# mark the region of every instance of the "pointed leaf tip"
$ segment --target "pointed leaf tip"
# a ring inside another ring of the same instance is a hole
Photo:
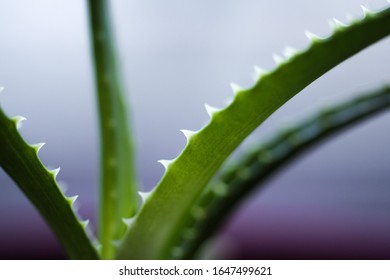
[[[207,104],[206,104],[204,105],[207,112],[210,118],[216,113],[220,110],[216,108]]]

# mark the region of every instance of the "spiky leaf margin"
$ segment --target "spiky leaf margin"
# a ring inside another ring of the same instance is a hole
[[[252,191],[264,188],[267,181],[284,167],[302,155],[314,146],[347,129],[364,121],[390,108],[390,88],[385,88],[369,94],[360,96],[353,100],[334,107],[323,109],[320,114],[305,121],[299,125],[282,129],[281,132],[268,141],[253,147],[238,160],[224,169],[221,175],[210,183],[208,187],[202,194],[188,219],[188,226],[182,232],[177,243],[174,258],[190,259],[195,257],[195,254],[202,244],[216,232],[234,210]]]
[[[98,259],[99,257],[92,241],[92,235],[87,232],[88,221],[81,221],[73,210],[72,206],[77,197],[66,197],[58,186],[56,179],[59,169],[49,170],[43,165],[38,156],[39,150],[44,144],[28,145],[17,131],[21,121],[25,119],[21,117],[8,118],[0,106],[0,165],[4,170],[14,181],[38,210],[51,228],[55,234],[70,258],[75,259]]]
[[[142,259],[162,259],[171,257],[171,251],[177,234],[185,223],[187,214],[204,188],[226,159],[248,135],[275,111],[296,94],[325,73],[343,61],[370,45],[390,34],[390,7],[378,12],[369,12],[365,10],[363,18],[355,21],[348,25],[336,25],[331,35],[326,38],[321,38],[308,33],[311,42],[308,48],[301,52],[295,52],[285,60],[278,62],[278,66],[272,71],[263,74],[252,88],[243,90],[237,90],[234,100],[228,107],[222,110],[212,112],[211,120],[205,127],[190,137],[182,153],[173,162],[165,162],[167,167],[165,174],[152,194],[144,204],[132,225],[125,239],[119,254],[119,258]]]

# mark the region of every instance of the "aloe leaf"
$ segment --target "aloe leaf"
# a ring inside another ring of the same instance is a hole
[[[295,127],[286,128],[268,141],[253,148],[233,164],[223,170],[222,174],[212,181],[202,194],[188,219],[189,223],[182,233],[177,243],[176,258],[182,258],[186,259],[193,258],[203,242],[212,236],[226,220],[231,212],[253,191],[263,188],[268,179],[273,176],[284,167],[310,149],[340,132],[344,132],[349,128],[362,122],[390,108],[390,87],[368,94],[364,95],[333,108],[328,108],[318,115],[307,120]]]
[[[119,254],[119,258],[142,259],[151,259],[170,258],[176,236],[185,222],[188,212],[209,181],[227,158],[248,135],[275,111],[291,98],[315,80],[332,68],[371,44],[387,36],[390,32],[390,7],[378,12],[365,12],[364,17],[345,26],[336,26],[330,36],[326,38],[320,38],[308,33],[310,40],[310,46],[305,50],[296,52],[286,60],[278,62],[278,66],[273,70],[263,74],[252,88],[248,89],[237,90],[234,100],[227,108],[217,111],[211,109],[211,120],[205,127],[190,136],[186,146],[180,155],[168,164],[163,177],[149,198],[145,202],[127,234]]]
[[[17,117],[10,119],[6,116],[0,106],[0,165],[4,170],[14,181],[38,210],[51,228],[66,251],[69,257],[73,259],[98,259],[98,255],[86,231],[87,221],[81,221],[73,210],[72,205],[77,197],[66,197],[59,188],[56,179],[59,169],[49,170],[42,164],[38,156],[38,151],[44,144],[31,145],[27,144],[20,135],[17,129],[23,119],[22,117]]]
[[[133,144],[130,137],[130,130],[122,84],[119,73],[114,40],[110,23],[110,11],[108,1],[104,0],[88,0],[94,56],[96,83],[100,117],[101,147],[101,179],[100,212],[100,240],[102,244],[102,257],[108,259],[114,258],[116,247],[114,242],[122,237],[127,227],[123,220],[131,218],[136,212],[138,204],[137,186],[133,152]]]

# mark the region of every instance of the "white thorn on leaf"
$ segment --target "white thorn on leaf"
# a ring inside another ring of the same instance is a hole
[[[283,52],[284,56],[289,59],[290,58],[295,56],[298,52],[295,48],[288,46],[286,46]]]
[[[0,93],[4,91],[4,87],[0,87]]]
[[[16,116],[12,118],[12,119],[16,125],[16,128],[19,129],[22,127],[22,122],[28,119],[24,118],[26,117],[20,116]]]
[[[127,226],[125,227],[128,227],[134,222],[135,218],[133,217],[129,218],[122,218],[122,222]]]
[[[230,83],[230,85],[234,94],[237,95],[241,90],[242,92],[242,87],[241,87],[235,83],[231,82],[233,83]]]
[[[335,18],[333,18],[333,20],[337,26],[343,27],[347,27],[348,25],[343,22],[342,22],[339,20]]]
[[[276,65],[278,66],[284,63],[285,62],[284,59],[280,56],[276,54],[273,54],[272,57]]]
[[[88,226],[90,221],[89,220],[88,218],[87,220],[81,221],[80,222],[80,223],[84,229]]]
[[[316,41],[318,41],[322,39],[321,37],[309,31],[305,31],[305,34],[308,39],[313,42]]]
[[[165,160],[161,159],[163,160],[158,160],[157,162],[163,165],[165,169],[166,170],[167,170],[169,166],[173,161],[174,160]]]
[[[152,191],[146,192],[139,191],[138,193],[141,198],[142,202],[144,202],[149,198],[152,193]]]
[[[330,27],[334,30],[344,28],[348,26],[348,25],[342,22],[335,18],[332,18],[329,22]]]
[[[365,16],[371,13],[371,12],[366,6],[362,5],[360,5],[361,8],[363,12],[364,17]]]
[[[184,129],[179,130],[182,132],[187,140],[187,143],[190,139],[196,132]]]
[[[207,112],[210,118],[217,112],[220,110],[216,108],[207,104],[206,104],[204,105]]]
[[[54,179],[56,179],[58,174],[60,171],[60,167],[57,168],[49,171],[54,177]]]
[[[255,65],[254,68],[254,75],[253,77],[255,81],[257,81],[261,79],[261,77],[265,75],[267,71],[258,66]]]
[[[79,196],[78,195],[74,195],[76,196],[68,197],[66,199],[70,204],[72,207],[73,205]]]
[[[32,145],[30,146],[35,149],[36,153],[38,154],[41,149],[46,143],[42,142],[43,143],[39,143]]]

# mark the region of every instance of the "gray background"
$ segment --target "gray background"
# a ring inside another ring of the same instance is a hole
[[[386,6],[386,1],[262,1],[258,0],[224,1],[149,1],[134,1],[112,0],[116,32],[125,84],[131,105],[137,149],[138,174],[144,189],[151,189],[164,173],[157,160],[174,158],[184,146],[185,140],[178,129],[197,130],[207,122],[204,102],[220,108],[232,94],[229,83],[233,81],[245,87],[252,84],[253,66],[258,65],[266,69],[273,69],[272,53],[280,54],[287,45],[304,49],[309,43],[303,32],[309,30],[325,37],[329,32],[328,19],[334,17],[346,22],[346,12],[358,17],[362,15],[360,4],[376,9]],[[79,194],[80,211],[85,218],[95,219],[98,188],[98,129],[96,118],[94,88],[85,1],[72,0],[16,0],[10,1],[0,0],[0,85],[6,88],[0,97],[2,106],[9,115],[22,115],[28,118],[20,131],[29,143],[47,142],[40,154],[44,163],[53,168],[60,166],[59,180],[66,183],[69,195]],[[388,128],[390,114],[386,113],[348,132],[304,156],[270,182],[268,188],[259,195],[253,195],[247,205],[241,209],[226,230],[229,239],[245,238],[246,226],[251,225],[251,232],[259,233],[265,230],[257,212],[261,210],[265,220],[282,221],[273,228],[268,224],[269,232],[280,232],[284,226],[292,230],[298,225],[309,228],[321,226],[334,229],[332,234],[339,236],[340,225],[358,232],[363,230],[369,240],[390,232],[390,195],[388,166],[390,165]],[[382,85],[389,81],[390,66],[388,53],[390,41],[385,39],[337,67],[310,86],[275,114],[243,144],[249,144],[265,138],[278,128],[282,122],[302,119],[322,105],[343,100],[356,93]],[[34,217],[36,227],[45,228],[28,202],[1,170],[0,172],[0,209],[4,235],[31,229],[25,216]],[[22,233],[18,242],[26,237]]]

